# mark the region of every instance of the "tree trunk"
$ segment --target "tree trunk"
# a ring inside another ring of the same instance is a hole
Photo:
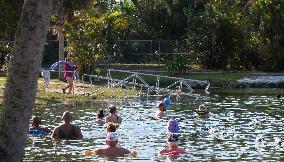
[[[38,76],[40,71],[43,50],[46,39],[47,32],[50,24],[50,16],[56,12],[58,3],[58,0],[25,0],[23,6],[20,20],[19,21],[13,50],[11,56],[8,75],[4,93],[3,105],[0,112],[0,162],[15,162],[22,161],[23,158],[29,124],[31,117],[34,104],[37,87]]]
[[[58,34],[59,51],[59,61],[64,61],[64,38],[63,25],[59,25],[57,28]],[[63,81],[64,79],[64,73],[61,71],[65,70],[63,69],[63,65],[59,65],[59,80]]]

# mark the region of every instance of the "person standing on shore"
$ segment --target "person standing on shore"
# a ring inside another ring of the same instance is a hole
[[[67,85],[63,88],[62,89],[63,93],[66,93],[67,88],[68,90],[67,94],[70,94],[72,92],[73,86],[73,66],[69,66],[72,65],[70,58],[66,57],[65,60],[67,63],[68,64],[64,64],[64,78],[66,79],[67,83]]]

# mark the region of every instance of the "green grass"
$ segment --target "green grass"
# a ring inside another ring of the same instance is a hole
[[[130,70],[164,70],[164,65],[162,64],[107,64],[109,65],[104,66],[106,65],[98,65],[98,68],[102,68],[115,69],[119,69],[123,70],[121,69]]]
[[[206,80],[210,82],[210,83],[214,85],[225,84],[229,85],[235,83],[236,81],[245,77],[252,76],[252,74],[251,73],[241,72],[232,73],[226,72],[219,73],[215,72],[210,73],[202,72],[198,72],[196,73],[191,73],[185,76],[185,78],[187,78],[199,80]]]

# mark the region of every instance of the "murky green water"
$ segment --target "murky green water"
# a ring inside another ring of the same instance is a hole
[[[78,140],[55,142],[49,136],[29,136],[26,148],[26,155],[23,161],[82,161],[80,160],[92,161],[96,160],[101,161],[106,160],[106,158],[97,156],[85,156],[81,154],[82,150],[99,148],[104,146],[105,136],[105,127],[95,125],[96,111],[101,108],[107,109],[108,105],[117,105],[120,114],[123,118],[123,123],[117,132],[121,145],[131,150],[136,150],[138,154],[137,158],[129,157],[123,157],[116,159],[109,159],[107,160],[130,161],[169,161],[173,160],[190,161],[278,161],[284,161],[284,144],[280,146],[273,143],[275,136],[284,139],[284,129],[283,125],[284,119],[284,98],[278,100],[273,96],[253,96],[241,97],[226,95],[208,95],[204,94],[200,95],[186,95],[173,99],[171,108],[167,113],[165,117],[159,120],[154,118],[155,110],[155,105],[160,101],[164,99],[164,96],[139,96],[118,101],[114,100],[98,101],[94,101],[86,103],[78,103],[71,107],[61,106],[47,107],[43,110],[36,110],[33,115],[39,115],[42,119],[46,127],[53,128],[61,123],[61,116],[63,111],[67,109],[73,112],[74,119],[73,123],[81,127],[84,136],[83,140]],[[166,128],[168,117],[175,117],[179,122],[181,129],[180,142],[180,146],[186,148],[189,154],[174,159],[164,156],[159,155],[158,152],[166,146]],[[204,120],[197,117],[194,111],[197,106],[203,102],[209,109],[211,113],[210,117]],[[255,138],[263,138],[263,142],[257,142]],[[259,121],[260,126],[256,126],[255,121]]]

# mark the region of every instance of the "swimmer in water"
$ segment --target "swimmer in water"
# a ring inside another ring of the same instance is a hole
[[[96,123],[100,125],[106,124],[105,123],[104,117],[105,117],[103,109],[101,109],[97,114]]]
[[[112,132],[116,132],[117,126],[118,128],[117,124],[113,123],[114,122],[109,122],[107,126],[106,131],[108,133]]]
[[[158,103],[160,104],[156,107],[158,108],[155,114],[156,117],[161,118],[165,115],[166,110],[166,106],[164,102],[160,102],[162,103]]]
[[[40,127],[41,121],[39,117],[38,116],[34,116],[32,119],[32,127],[28,130],[31,131],[35,131],[33,130],[42,131],[46,133],[50,133],[51,132],[48,128],[44,128]]]
[[[176,156],[181,154],[185,154],[186,152],[186,150],[182,148],[179,148],[178,143],[179,143],[178,136],[177,134],[170,134],[168,135],[167,144],[168,148],[164,149],[160,151],[160,154],[163,154],[172,156]]]
[[[207,116],[209,112],[205,106],[203,105],[205,104],[202,104],[198,107],[199,108],[194,111],[198,114],[198,115],[202,117]]]
[[[109,134],[108,132],[106,139],[106,143],[107,147],[94,150],[95,151],[88,151],[90,150],[83,151],[83,154],[86,155],[90,155],[94,154],[99,155],[110,157],[114,157],[127,155],[128,153],[130,156],[131,152],[130,151],[124,148],[119,146],[118,148],[117,143],[118,143],[118,139],[117,135],[114,132],[110,132]]]
[[[63,124],[55,128],[52,135],[52,138],[59,139],[82,139],[83,136],[79,127],[72,124],[71,125],[72,118],[71,113],[69,111],[65,111],[62,116],[62,118],[64,122]]]
[[[178,123],[174,118],[170,118],[169,122],[168,120],[167,128],[169,133],[179,133],[179,127]]]
[[[110,113],[108,117],[107,115],[105,122],[106,120],[106,123],[112,122],[116,124],[120,124],[122,123],[122,119],[117,113],[117,108],[114,106],[110,107],[109,108],[109,113]]]
[[[171,106],[171,95],[170,95],[168,96],[164,99],[164,101],[165,105],[168,110]]]

